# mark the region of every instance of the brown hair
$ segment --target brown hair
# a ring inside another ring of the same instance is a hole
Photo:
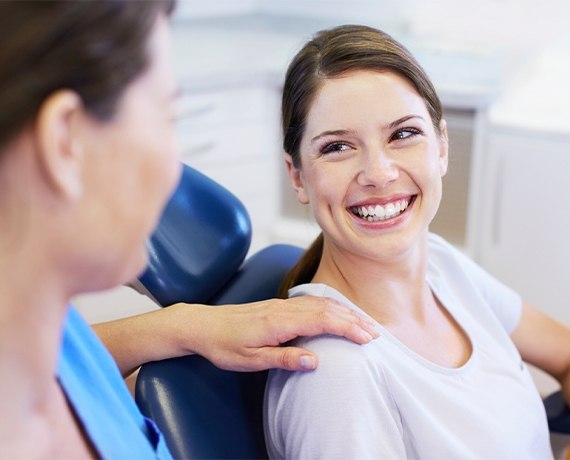
[[[345,25],[318,32],[294,57],[287,70],[282,99],[282,126],[284,151],[291,155],[294,167],[300,168],[300,145],[304,132],[307,114],[313,99],[325,80],[336,77],[355,70],[372,70],[395,73],[407,79],[415,88],[424,101],[436,132],[440,133],[440,123],[442,119],[442,106],[434,87],[424,70],[406,48],[385,32],[370,27],[358,25]],[[323,235],[321,234],[305,253],[301,259],[285,278],[279,290],[279,297],[287,297],[288,288],[311,281],[319,265],[323,247]]]
[[[47,97],[59,89],[72,89],[79,94],[86,109],[94,116],[102,120],[111,119],[122,94],[128,85],[145,70],[148,63],[147,38],[159,13],[171,14],[176,0],[148,0],[142,1],[114,0],[75,0],[71,1],[51,0],[5,0],[0,2],[0,25],[4,38],[0,51],[0,147],[32,120]]]

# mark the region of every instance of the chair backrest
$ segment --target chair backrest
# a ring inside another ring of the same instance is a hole
[[[221,185],[187,165],[183,165],[183,171],[178,185],[162,214],[159,224],[148,242],[149,261],[146,271],[139,277],[139,281],[153,298],[162,306],[167,306],[184,299],[196,303],[207,303],[235,273],[242,263],[249,249],[251,238],[251,223],[248,213],[241,201]]]
[[[242,263],[249,246],[251,228],[243,205],[231,194],[214,182],[186,167],[181,183],[162,217],[157,230],[150,241],[151,264],[140,280],[145,288],[164,305],[177,302],[202,303],[217,305],[241,303],[262,300],[276,296],[278,286],[286,273],[300,257],[302,250],[295,246],[275,245],[265,248]],[[262,419],[266,372],[243,373],[220,370],[203,358],[195,355],[145,364],[140,371],[136,382],[135,398],[143,413],[153,419],[162,431],[175,458],[267,458]]]

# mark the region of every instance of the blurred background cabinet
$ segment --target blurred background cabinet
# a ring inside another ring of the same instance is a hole
[[[246,203],[252,221],[253,233],[256,237],[253,242],[251,251],[256,251],[269,243],[268,233],[276,218],[278,211],[276,206],[278,190],[274,185],[279,161],[278,150],[278,94],[274,89],[266,85],[253,83],[238,86],[222,85],[204,90],[197,86],[190,85],[184,88],[177,129],[182,161],[203,172],[233,192],[242,202]]]
[[[566,205],[570,192],[570,75],[570,49],[552,49],[528,62],[523,72],[491,106],[479,132],[472,175],[469,234],[474,257],[483,266],[523,295],[526,300],[570,325],[570,208]]]
[[[528,301],[570,325],[570,237],[570,208],[566,205],[570,192],[570,138],[557,140],[527,132],[504,132],[493,128],[486,143],[488,157],[485,186],[480,195],[481,205],[479,219],[472,224],[477,226],[479,234],[477,257],[480,264],[516,290]]]
[[[468,242],[475,260],[498,278],[521,294],[523,299],[570,326],[570,213],[567,203],[570,192],[570,57],[570,48],[559,42],[550,49],[528,60],[521,72],[492,104],[477,131],[472,169],[468,225]],[[555,380],[531,366],[531,371],[542,394],[550,393],[559,387]]]

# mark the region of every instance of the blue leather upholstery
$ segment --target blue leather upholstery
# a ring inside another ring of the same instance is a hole
[[[267,458],[262,422],[264,390],[267,372],[242,373],[220,370],[203,358],[196,355],[145,364],[140,370],[136,386],[136,400],[144,414],[152,418],[164,433],[167,443],[175,458],[196,459],[217,458],[221,459],[256,458]],[[264,249],[248,259],[232,279],[212,300],[212,304],[238,303],[261,300],[275,296],[282,278],[302,253],[301,248],[285,245],[275,245]],[[183,297],[180,301],[192,301]]]
[[[136,399],[143,413],[153,419],[163,433],[174,459],[258,459],[267,458],[263,429],[263,398],[267,372],[241,373],[219,370],[205,359],[196,355],[145,364],[139,374],[136,387]]]
[[[181,182],[166,209],[155,233],[149,241],[150,265],[140,279],[146,290],[164,306],[177,302],[202,303],[215,305],[250,302],[275,297],[280,282],[302,253],[300,248],[287,245],[272,245],[252,256],[242,264],[250,244],[251,227],[244,207],[234,196],[222,187],[189,167],[185,167]],[[138,374],[135,392],[136,401],[144,414],[152,418],[162,431],[175,458],[195,459],[218,458],[266,458],[262,419],[266,372],[242,373],[220,370],[200,356],[189,356],[145,364]]]
[[[548,422],[550,432],[559,433],[570,434],[570,409],[566,403],[560,390],[556,392],[553,393],[544,399],[544,403],[546,411]]]
[[[159,224],[148,244],[149,262],[147,269],[139,279],[145,287],[162,306],[171,305],[183,298],[190,299],[195,303],[206,303],[231,278],[242,263],[248,251],[251,240],[251,224],[249,216],[242,202],[227,190],[209,178],[184,164],[180,181],[164,211]]]

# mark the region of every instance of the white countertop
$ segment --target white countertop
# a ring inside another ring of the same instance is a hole
[[[176,67],[183,87],[187,89],[205,89],[222,85],[236,85],[262,81],[280,87],[289,61],[306,40],[316,31],[332,26],[334,22],[303,18],[261,15],[183,21],[174,24]],[[501,86],[503,70],[501,60],[493,55],[468,51],[439,48],[432,44],[414,43],[413,39],[400,32],[386,30],[410,49],[431,77],[445,106],[463,109],[474,109],[486,106],[494,99]]]

